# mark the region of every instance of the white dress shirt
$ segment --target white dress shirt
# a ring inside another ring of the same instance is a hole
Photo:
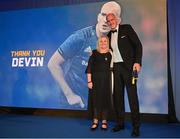
[[[123,60],[118,47],[118,30],[119,26],[115,29],[117,29],[117,32],[111,33],[111,46],[113,50],[113,62],[115,63],[119,62],[123,62]]]

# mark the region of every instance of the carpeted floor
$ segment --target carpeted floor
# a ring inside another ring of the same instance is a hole
[[[86,119],[74,118],[68,118],[44,116],[26,115],[0,114],[0,137],[3,138],[40,138],[38,137],[45,138],[130,138],[131,130],[131,123],[126,121],[125,126],[125,130],[119,132],[113,133],[112,134],[111,130],[115,123],[113,122],[109,122],[108,127],[110,128],[106,131],[102,131],[100,128],[95,131],[90,131],[89,127],[91,123],[91,121]],[[166,123],[142,123],[141,128],[141,133],[140,138],[180,138],[180,124],[178,123],[174,123],[170,124]]]

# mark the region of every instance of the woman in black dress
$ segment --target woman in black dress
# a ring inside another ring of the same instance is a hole
[[[98,120],[100,120],[101,118],[102,122],[101,129],[106,130],[107,130],[107,117],[108,111],[111,107],[111,96],[110,77],[110,65],[112,56],[111,55],[109,47],[109,40],[107,36],[103,36],[98,39],[97,48],[96,50],[93,50],[92,54],[89,59],[88,65],[86,70],[89,92],[92,97],[90,101],[92,102],[92,114],[93,122],[91,128],[91,130],[93,130],[97,129],[98,125]]]

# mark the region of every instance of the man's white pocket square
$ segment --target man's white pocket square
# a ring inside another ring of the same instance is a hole
[[[126,36],[127,35],[123,35],[122,37],[121,35],[121,38],[125,38]]]

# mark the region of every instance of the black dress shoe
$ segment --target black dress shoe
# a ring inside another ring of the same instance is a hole
[[[124,125],[116,125],[112,130],[112,132],[117,132],[124,129],[125,128]]]
[[[131,134],[132,137],[136,137],[140,136],[140,133],[139,128],[134,128]]]

